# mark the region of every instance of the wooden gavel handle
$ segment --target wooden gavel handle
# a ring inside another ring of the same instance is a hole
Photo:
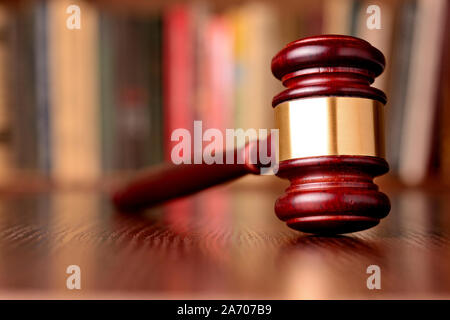
[[[248,157],[250,148],[256,147],[258,142],[254,141],[240,149],[234,150],[234,160],[239,156],[243,156],[244,164],[237,164],[235,160],[233,164],[211,164],[202,163],[200,164],[184,164],[176,165],[172,163],[165,163],[161,165],[150,168],[143,172],[137,174],[136,177],[113,192],[112,201],[118,210],[124,212],[129,212],[138,211],[169,200],[188,195],[205,189],[240,177],[250,173],[259,174],[259,164],[251,164]],[[225,151],[222,155],[225,161]]]

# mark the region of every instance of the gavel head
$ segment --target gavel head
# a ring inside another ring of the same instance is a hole
[[[288,88],[273,98],[276,123],[279,130],[279,162],[278,176],[289,179],[291,184],[275,204],[275,213],[290,227],[307,233],[326,234],[338,234],[359,231],[373,227],[390,212],[389,198],[373,183],[373,178],[387,172],[389,168],[384,156],[383,108],[387,98],[383,92],[371,86],[375,78],[382,73],[386,60],[380,51],[363,40],[349,36],[325,35],[296,40],[285,47],[272,59],[272,73]]]

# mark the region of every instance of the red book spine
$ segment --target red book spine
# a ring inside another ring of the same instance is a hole
[[[171,135],[174,130],[180,128],[184,128],[191,131],[194,119],[192,102],[193,80],[193,63],[194,59],[192,35],[192,21],[189,9],[183,6],[174,6],[167,11],[164,20],[164,28],[163,41],[164,45],[163,52],[164,109],[163,115],[164,119],[164,157],[166,161],[171,161],[171,151],[176,142],[171,142]]]
[[[180,128],[188,129],[193,137],[193,125],[194,115],[192,102],[193,98],[194,55],[193,40],[192,16],[188,6],[176,5],[169,8],[164,16],[163,29],[163,103],[164,107],[163,112],[164,125],[163,134],[163,146],[164,160],[171,163],[171,151],[178,141],[171,141],[171,136],[173,131]],[[166,220],[172,227],[178,229],[174,232],[182,232],[192,218],[192,213],[195,205],[191,198],[178,200],[169,204],[164,207],[164,216]]]

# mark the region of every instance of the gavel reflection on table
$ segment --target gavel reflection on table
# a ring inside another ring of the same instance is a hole
[[[272,60],[272,73],[288,88],[273,98],[276,123],[279,133],[279,164],[277,176],[290,180],[290,185],[275,203],[275,214],[290,227],[303,232],[318,234],[338,234],[358,231],[370,228],[378,224],[390,211],[389,198],[379,190],[373,179],[387,172],[389,168],[384,158],[383,111],[387,96],[381,91],[371,86],[375,78],[381,74],[385,65],[385,58],[381,52],[364,40],[348,36],[334,35],[324,35],[301,39],[287,44]],[[244,164],[164,164],[142,173],[116,190],[113,195],[113,202],[119,211],[138,211],[165,201],[190,194],[251,173],[259,174],[260,164],[251,164],[247,157]],[[250,143],[243,148],[235,151],[235,156],[246,156],[256,144]]]

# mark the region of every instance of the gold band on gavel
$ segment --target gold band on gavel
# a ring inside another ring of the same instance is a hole
[[[335,155],[352,155],[385,157],[384,144],[383,104],[375,100],[353,97],[318,97],[292,100],[284,102],[275,107],[275,113],[276,125],[279,130],[279,157],[280,161],[305,157]]]

